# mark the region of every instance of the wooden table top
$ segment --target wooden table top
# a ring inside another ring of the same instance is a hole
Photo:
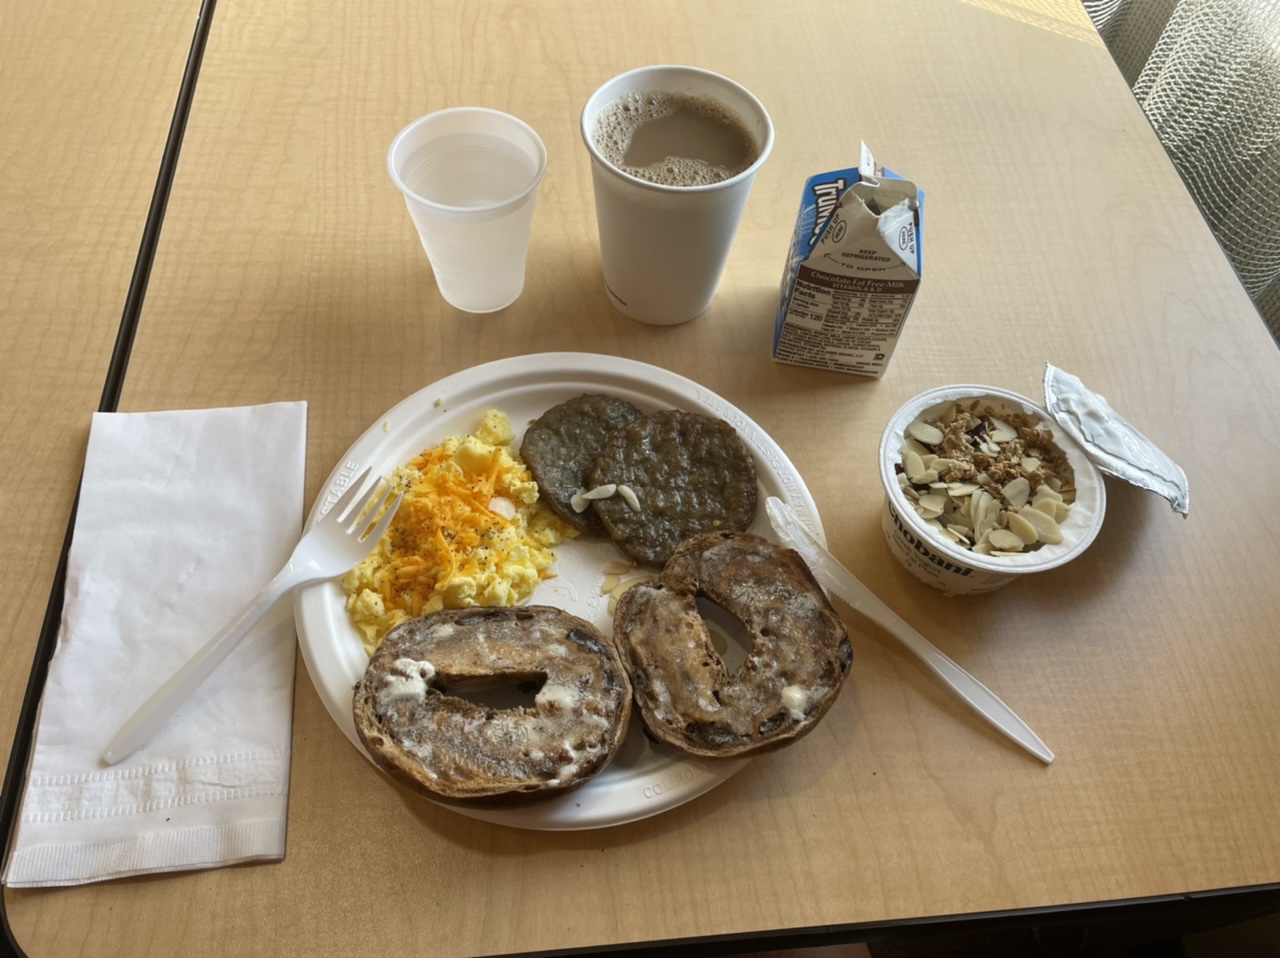
[[[301,399],[308,401],[308,503],[346,447],[401,399],[442,377],[500,357],[569,350],[641,359],[698,381],[741,409],[775,438],[813,492],[831,549],[889,605],[1020,712],[1059,756],[1046,768],[989,730],[878,628],[844,609],[856,651],[853,672],[837,704],[812,734],[687,805],[631,825],[579,833],[525,831],[478,822],[421,800],[383,778],[335,728],[301,665],[296,688],[287,858],[279,863],[4,895],[15,937],[30,954],[499,954],[750,934],[1140,898],[1280,882],[1280,658],[1274,653],[1280,514],[1271,511],[1271,474],[1280,470],[1280,355],[1083,12],[1069,4],[910,0],[898,4],[614,2],[326,5],[219,3],[123,395],[122,410],[206,407]],[[955,382],[986,383],[1037,396],[1046,360],[1079,376],[1186,469],[1193,490],[1191,518],[1179,519],[1160,498],[1109,479],[1106,522],[1095,544],[1075,562],[985,596],[949,598],[918,583],[889,556],[880,530],[879,435],[894,410],[923,389]],[[647,63],[688,63],[726,74],[753,90],[773,115],[777,145],[757,178],[716,302],[702,318],[672,329],[637,325],[609,307],[600,278],[588,160],[576,127],[582,102],[608,76]],[[774,364],[769,351],[784,256],[806,176],[856,163],[859,139],[928,193],[923,285],[887,375],[879,381]],[[463,104],[504,108],[537,128],[549,148],[523,297],[493,316],[466,315],[444,305],[385,163],[386,146],[403,123],[430,110]],[[5,628],[4,720],[14,722],[65,521],[111,324],[72,324],[70,314],[115,306],[143,216],[102,209],[89,224],[118,255],[110,278],[82,237],[69,270],[50,236],[47,256],[0,287],[6,330],[61,321],[21,339],[20,360],[53,349],[72,366],[78,398],[60,398],[35,437],[10,413],[3,430],[6,459],[38,465],[18,490],[43,494],[17,522],[29,545],[3,544],[3,568],[20,592],[20,615]],[[106,79],[138,91],[167,83],[187,44],[180,24],[139,63]],[[137,101],[124,116],[128,154],[158,156],[161,136]],[[16,383],[3,386],[8,408],[58,394],[26,372]],[[39,185],[50,173],[28,146],[20,170]],[[79,212],[65,195],[57,202],[68,233]],[[62,119],[52,135],[75,144]]]
[[[151,0],[122,3],[89,2],[7,6],[0,13],[0,169],[0,326],[5,344],[0,383],[0,448],[8,465],[0,503],[0,567],[11,583],[10,610],[0,628],[0,724],[3,755],[8,759],[77,488],[91,416],[104,393],[110,359],[131,282],[192,33],[194,10]]]
[[[13,725],[29,668],[29,644],[39,628],[79,474],[90,411],[97,407],[141,237],[191,34],[191,21],[167,5],[139,0],[129,10],[134,20],[146,20],[149,36],[134,35],[137,22],[122,22],[104,33],[101,23],[120,13],[117,4],[52,4],[40,10],[6,9],[0,33],[0,86],[4,91],[0,160],[5,172],[0,221],[0,314],[6,346],[0,389],[0,433],[6,458],[16,465],[5,499],[21,507],[2,511],[0,531],[5,567],[22,585],[17,609],[4,626],[6,657],[15,667],[3,669],[3,723]]]

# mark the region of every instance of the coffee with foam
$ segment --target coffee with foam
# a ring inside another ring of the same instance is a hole
[[[709,185],[727,180],[749,168],[759,156],[759,144],[743,122],[719,101],[709,97],[658,91],[625,94],[600,112],[592,141],[607,163],[628,174],[663,186],[688,187]]]

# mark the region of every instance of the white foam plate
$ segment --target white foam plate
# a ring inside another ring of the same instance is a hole
[[[705,387],[662,368],[612,356],[577,353],[545,353],[494,361],[456,373],[413,394],[372,424],[334,467],[307,519],[308,529],[332,506],[350,480],[367,466],[384,475],[447,437],[474,431],[489,408],[506,412],[516,430],[516,450],[528,422],[560,402],[585,393],[604,393],[628,400],[645,412],[672,407],[722,418],[736,429],[755,459],[762,503],[770,494],[786,501],[819,537],[823,535],[816,507],[801,477],[776,443],[744,413]],[[746,760],[702,761],[679,755],[646,739],[636,712],[623,747],[608,767],[583,787],[554,800],[516,809],[474,809],[446,806],[465,815],[510,826],[544,830],[580,830],[618,825],[661,813],[706,793],[745,766]],[[335,723],[367,758],[353,724],[352,690],[368,663],[357,629],[348,617],[337,580],[299,590],[295,597],[295,616],[303,659],[315,687]],[[561,607],[612,634],[606,596],[599,594],[606,563],[624,556],[611,542],[585,537],[557,546],[556,576],[539,585],[529,602]],[[773,539],[762,504],[752,532]]]

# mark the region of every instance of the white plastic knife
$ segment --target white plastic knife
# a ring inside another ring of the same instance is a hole
[[[796,550],[806,562],[819,582],[834,596],[882,627],[898,639],[968,704],[1002,733],[1047,764],[1054,761],[1054,754],[1031,729],[1004,703],[978,680],[929,642],[876,596],[823,547],[786,504],[774,496],[766,500],[766,511],[773,529],[785,545]]]

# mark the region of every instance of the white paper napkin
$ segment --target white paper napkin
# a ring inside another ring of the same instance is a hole
[[[112,768],[101,761],[101,753],[134,710],[237,612],[286,562],[302,531],[306,403],[276,403],[256,407],[93,416],[67,578],[65,604],[58,644],[49,668],[20,819],[3,880],[12,887],[68,885],[151,872],[200,868],[284,856],[296,635],[289,601],[281,602],[147,745]]]

